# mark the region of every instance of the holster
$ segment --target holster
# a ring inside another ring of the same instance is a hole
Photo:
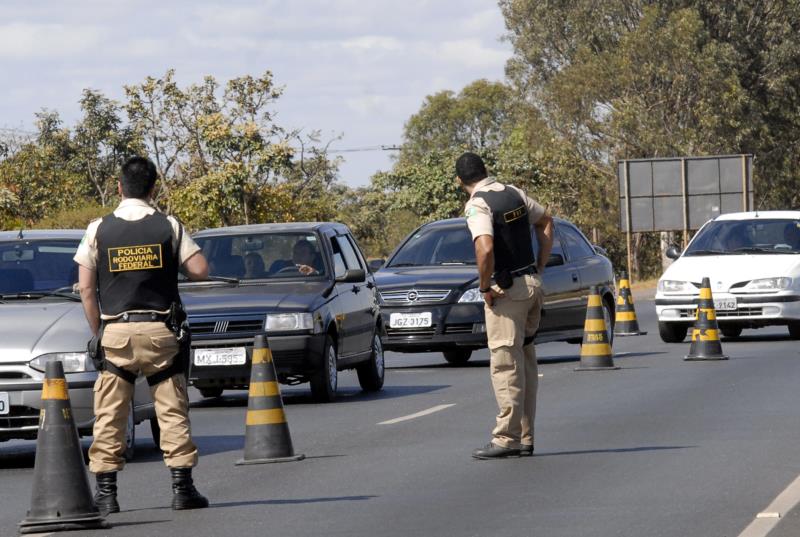
[[[96,370],[101,371],[104,369],[105,360],[103,348],[101,342],[105,326],[105,324],[101,322],[97,335],[92,337],[87,344],[87,352],[90,359],[91,359]]]
[[[187,377],[191,358],[191,334],[186,313],[181,302],[177,301],[172,303],[169,314],[165,322],[168,329],[175,334],[179,347],[178,353],[175,357],[171,366],[166,369],[147,377],[147,382],[151,387],[177,374],[182,374]]]

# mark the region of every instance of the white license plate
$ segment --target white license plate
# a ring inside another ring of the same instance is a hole
[[[10,403],[9,396],[8,392],[0,392],[0,415],[9,414],[10,410]]]
[[[193,364],[197,366],[223,366],[242,365],[246,363],[246,351],[244,347],[238,347],[234,348],[199,348],[194,350]]]
[[[424,312],[420,313],[390,313],[390,328],[417,328],[432,327],[432,316],[431,312]]]
[[[714,298],[714,304],[715,310],[720,311],[728,311],[737,309],[737,300],[734,296],[730,298]]]

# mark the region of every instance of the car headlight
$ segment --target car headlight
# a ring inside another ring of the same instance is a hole
[[[460,303],[484,303],[484,299],[482,293],[481,294],[478,287],[469,289],[462,294],[458,301]]]
[[[38,371],[44,372],[46,368],[46,363],[54,361],[62,361],[65,373],[75,373],[91,371],[95,370],[94,366],[91,360],[88,356],[87,352],[63,352],[61,353],[51,353],[38,356],[29,362],[30,367]]]
[[[745,289],[754,291],[763,290],[780,290],[789,288],[792,282],[792,278],[780,277],[773,278],[766,278],[753,280],[745,286]]]
[[[660,280],[658,283],[658,291],[662,292],[673,293],[680,293],[678,292],[691,293],[695,287],[689,282],[672,280]]]
[[[266,332],[272,332],[308,330],[313,329],[313,319],[311,313],[287,313],[285,314],[268,314],[266,317]]]

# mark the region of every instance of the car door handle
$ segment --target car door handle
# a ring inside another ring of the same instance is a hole
[[[572,273],[571,277],[573,282],[578,282],[578,275],[576,273]]]

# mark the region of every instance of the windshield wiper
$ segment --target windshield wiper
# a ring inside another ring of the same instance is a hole
[[[180,279],[179,282],[181,284],[201,284],[210,281],[215,281],[227,283],[237,285],[239,285],[240,281],[238,278],[231,277],[217,276],[209,276],[204,280],[200,280]]]
[[[10,294],[4,294],[0,295],[0,300],[25,299],[38,299],[46,297],[51,297],[55,296],[69,299],[75,301],[81,301],[80,297],[76,293],[59,290],[52,291],[44,291],[26,292]]]
[[[413,263],[397,263],[387,266],[390,268],[398,267],[402,267],[417,266],[417,264]]]
[[[780,254],[794,254],[799,252],[792,250],[778,249],[763,247],[742,247],[734,250],[735,253],[757,253]]]
[[[729,251],[716,250],[708,249],[701,249],[692,251],[684,253],[685,256],[702,255],[730,255],[733,253]]]

